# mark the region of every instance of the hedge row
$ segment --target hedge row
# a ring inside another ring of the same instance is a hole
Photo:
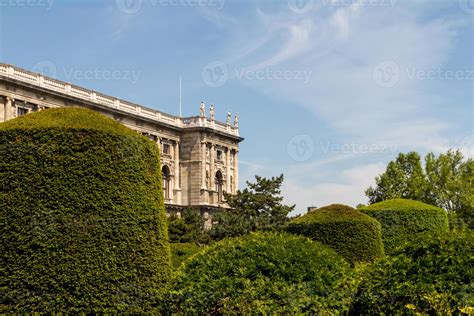
[[[305,238],[288,234],[266,233],[254,233],[240,237],[225,239],[191,257],[181,268],[168,297],[168,305],[163,308],[166,312],[176,314],[265,314],[338,314],[348,310],[356,287],[353,270],[345,260],[328,247]]]
[[[171,258],[172,266],[176,269],[178,269],[184,261],[186,261],[188,258],[202,250],[205,247],[201,247],[193,243],[170,243],[171,254]]]
[[[295,219],[288,224],[287,231],[294,234],[300,234],[322,243],[334,249],[351,263],[366,261],[372,261],[384,255],[381,234],[380,222],[346,205],[334,204],[314,210],[301,217]]]
[[[378,220],[382,226],[382,235],[385,251],[389,254],[395,251],[396,248],[402,245],[406,242],[412,240],[422,233],[443,234],[448,230],[448,219],[447,214],[443,209],[420,202],[411,200],[401,199],[392,199],[367,206],[360,209],[361,211]]]
[[[59,108],[31,114],[0,124],[0,220],[1,249],[0,313],[48,312],[87,313],[110,312],[141,312],[150,310],[164,290],[170,276],[169,249],[165,214],[162,196],[159,151],[151,141],[118,123],[90,110],[74,108]]]
[[[384,259],[370,267],[365,274],[356,296],[353,309],[355,314],[388,315],[474,315],[474,235],[472,230],[458,233],[451,233],[444,235],[428,236],[421,236],[394,251],[393,255]]]

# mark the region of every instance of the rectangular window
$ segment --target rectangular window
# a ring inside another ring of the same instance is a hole
[[[170,145],[168,144],[163,144],[162,146],[163,150],[163,154],[170,154]]]
[[[20,116],[28,114],[28,109],[20,107],[17,107],[17,116]]]
[[[222,161],[222,156],[223,158],[222,151],[221,150],[217,150],[217,159],[218,161]]]

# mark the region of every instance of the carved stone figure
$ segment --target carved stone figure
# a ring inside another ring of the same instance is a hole
[[[204,101],[201,101],[200,108],[200,117],[205,117],[205,106]]]
[[[211,104],[210,109],[210,120],[213,121],[215,120],[215,111],[214,106],[215,105]]]

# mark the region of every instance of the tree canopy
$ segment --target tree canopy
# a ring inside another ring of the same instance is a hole
[[[400,153],[396,160],[390,162],[384,173],[376,177],[376,186],[367,188],[366,193],[370,204],[390,199],[401,198],[416,200],[441,207],[451,214],[456,215],[463,219],[465,223],[472,227],[474,223],[473,215],[474,209],[474,162],[471,158],[465,159],[460,151],[450,150],[437,156],[430,152],[425,157],[425,163],[423,168],[420,155],[416,152]]]
[[[220,223],[211,230],[210,234],[213,239],[221,239],[225,237],[242,235],[252,231],[263,230],[270,230],[281,226],[289,220],[287,216],[295,207],[295,205],[290,206],[282,204],[283,198],[281,195],[281,186],[284,180],[283,174],[279,175],[281,176],[268,178],[259,176],[255,176],[256,182],[254,183],[247,181],[247,188],[237,191],[236,195],[225,194],[226,201],[232,209],[216,214],[216,220]]]

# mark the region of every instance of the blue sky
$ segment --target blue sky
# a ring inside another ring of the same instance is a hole
[[[209,0],[121,0],[114,1],[0,0],[0,61],[28,69],[48,73],[60,79],[173,114],[178,114],[178,79],[182,77],[183,116],[198,115],[200,100],[216,105],[216,117],[224,121],[227,111],[239,112],[240,133],[245,139],[240,148],[241,187],[256,174],[266,176],[285,174],[283,193],[287,203],[296,203],[298,212],[304,212],[309,205],[320,206],[331,203],[357,204],[366,202],[364,191],[384,169],[385,165],[399,153],[415,150],[423,154],[430,151],[438,153],[451,148],[461,148],[466,156],[473,157],[474,112],[473,108],[474,74],[474,1],[331,0],[247,1]]]

